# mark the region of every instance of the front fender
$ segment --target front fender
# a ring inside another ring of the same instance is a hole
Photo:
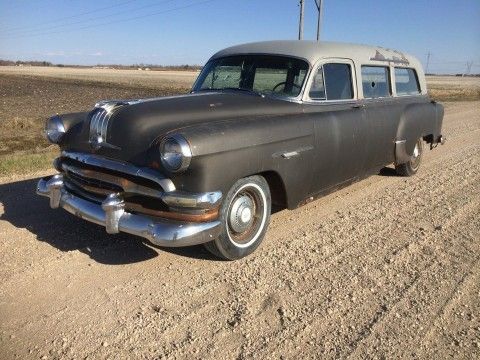
[[[293,204],[303,197],[310,188],[313,173],[311,168],[314,157],[314,140],[313,123],[305,114],[301,113],[296,115],[286,115],[270,117],[256,117],[222,121],[184,128],[180,132],[190,144],[193,158],[190,167],[185,173],[174,176],[173,180],[177,188],[193,191],[204,191],[219,190],[226,193],[237,180],[250,175],[271,171],[279,175],[285,187],[288,205]]]

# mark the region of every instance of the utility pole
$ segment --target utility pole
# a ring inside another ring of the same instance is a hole
[[[321,25],[322,20],[323,16],[323,1],[321,0],[315,0],[316,5],[318,12],[317,32],[317,41],[320,41]]]
[[[473,66],[473,61],[469,61],[471,62],[467,62],[466,65],[466,71],[464,75],[462,76],[469,75],[470,75],[472,64]]]
[[[428,52],[427,55],[427,61],[426,65],[425,74],[428,74],[430,60],[431,54],[431,52]]]
[[[298,39],[301,40],[303,39],[303,35],[304,17],[304,0],[300,0],[300,9],[299,28],[299,32]]]

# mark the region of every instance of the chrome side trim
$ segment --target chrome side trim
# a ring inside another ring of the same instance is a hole
[[[78,197],[68,192],[63,185],[62,177],[60,175],[41,179],[37,186],[37,194],[49,197],[52,208],[61,207],[72,214],[86,220],[106,227],[108,233],[124,232],[143,237],[159,246],[172,247],[189,246],[208,242],[218,237],[221,231],[221,224],[219,220],[203,223],[189,223],[174,221],[168,221],[160,219],[153,219],[147,216],[136,215],[125,211],[123,199],[117,194],[112,194],[100,205]]]
[[[149,168],[140,168],[126,162],[115,160],[111,160],[100,156],[82,153],[62,151],[61,157],[69,158],[86,164],[119,172],[128,174],[134,176],[142,177],[155,182],[160,185],[165,192],[170,192],[176,190],[175,186],[171,180],[165,177],[161,173]]]
[[[282,151],[271,154],[273,158],[276,158],[280,157],[288,160],[288,159],[299,156],[303,152],[310,151],[314,149],[313,146],[307,146],[299,148],[292,150],[286,151]]]
[[[400,141],[395,141],[395,163],[398,164],[402,164],[406,163],[411,160],[411,155],[408,154],[405,147],[406,141],[407,140],[398,140]]]
[[[286,152],[282,154],[282,157],[288,159],[292,158],[293,157],[299,156],[300,155],[298,151],[293,151],[289,152]]]

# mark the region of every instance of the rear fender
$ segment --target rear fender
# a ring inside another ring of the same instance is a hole
[[[400,119],[396,135],[395,146],[395,160],[396,164],[406,163],[411,158],[416,142],[420,137],[429,143],[433,144],[440,141],[441,129],[444,111],[442,105],[435,102],[429,102],[427,103],[416,103],[408,105],[405,109]]]

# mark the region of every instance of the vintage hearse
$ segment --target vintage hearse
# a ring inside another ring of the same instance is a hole
[[[441,134],[444,107],[428,98],[424,74],[418,59],[401,52],[384,48],[340,43],[299,41],[268,41],[234,46],[218,52],[206,63],[188,95],[147,99],[100,101],[91,111],[54,116],[46,122],[46,135],[51,142],[60,145],[61,154],[53,164],[60,174],[40,179],[36,193],[49,197],[52,209],[60,207],[77,216],[105,227],[108,233],[125,232],[143,237],[160,246],[185,246],[203,243],[215,255],[228,259],[238,259],[251,253],[260,245],[268,226],[272,209],[293,209],[309,200],[376,173],[383,167],[393,163],[399,175],[410,176],[416,173],[421,163],[424,141],[432,148],[445,140]]]

